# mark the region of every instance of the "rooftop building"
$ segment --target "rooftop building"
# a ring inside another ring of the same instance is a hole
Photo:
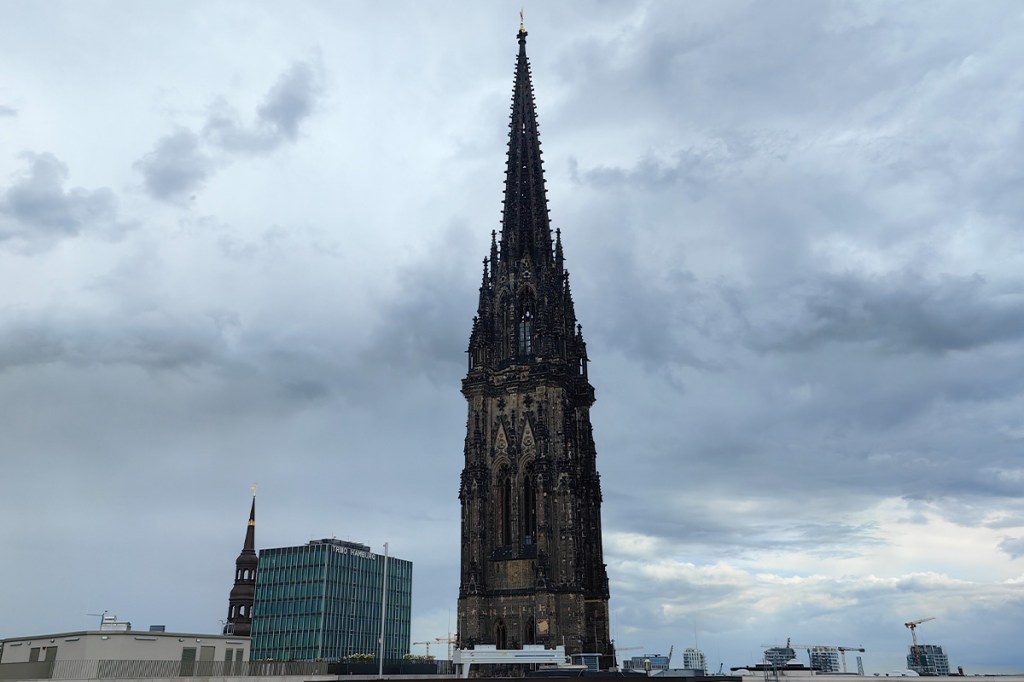
[[[0,661],[0,680],[37,679],[91,679],[117,677],[146,677],[190,675],[210,676],[227,674],[234,664],[240,665],[248,659],[249,639],[245,637],[203,634],[104,628],[92,631],[78,631],[2,639],[3,657]]]

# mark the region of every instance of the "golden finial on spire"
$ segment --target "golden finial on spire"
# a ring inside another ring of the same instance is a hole
[[[523,9],[521,9],[519,15],[520,13],[520,27],[519,32],[524,34],[525,30],[524,21],[524,13]]]
[[[257,496],[256,495],[257,487],[255,484],[251,486],[252,494],[253,497]]]

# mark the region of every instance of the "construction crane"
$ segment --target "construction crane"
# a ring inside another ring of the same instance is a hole
[[[865,649],[862,647],[851,647],[837,646],[842,658],[843,673],[847,673],[847,666],[845,656],[845,652],[848,651],[865,652]]]
[[[438,637],[434,640],[439,643],[445,643],[447,646],[448,661],[452,660],[452,645],[458,643],[458,639],[450,634],[444,638]]]
[[[638,646],[620,647],[613,645],[613,650],[615,657],[615,665],[618,666],[619,664],[619,658],[620,652],[628,651],[633,650],[639,650],[644,649],[643,645]]]
[[[913,652],[915,664],[915,667],[921,667],[919,647],[916,638],[916,627],[921,624],[935,619],[935,617],[927,617],[914,621],[908,622],[904,624],[911,632],[913,644]]]
[[[829,649],[833,649],[836,647],[830,647],[826,645],[816,644],[817,645],[795,644],[790,644],[791,639],[787,638],[787,645],[794,650],[799,649],[806,650],[808,657],[808,666],[812,668],[814,667],[814,661],[811,652]]]
[[[415,642],[411,643],[414,645],[418,645],[422,644],[425,645],[426,651],[426,657],[430,658],[430,647],[431,643],[428,639],[428,641]]]

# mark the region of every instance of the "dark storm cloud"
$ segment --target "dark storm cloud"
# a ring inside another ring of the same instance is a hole
[[[312,113],[322,92],[322,68],[317,64],[296,61],[278,80],[267,93],[256,111],[256,124],[246,126],[236,109],[223,99],[212,105],[198,132],[182,127],[160,139],[153,150],[138,160],[134,167],[142,174],[147,192],[155,198],[165,201],[180,202],[201,188],[213,173],[234,161],[240,155],[267,155],[283,144],[297,141],[302,124]]]
[[[795,288],[786,307],[797,315],[796,321],[765,320],[765,324],[757,325],[750,342],[752,347],[762,350],[801,352],[822,344],[837,343],[870,343],[887,352],[917,352],[938,353],[969,350],[994,343],[1018,340],[1024,335],[1024,316],[1021,312],[1024,301],[1024,282],[1003,284],[1003,291],[994,290],[979,274],[971,278],[948,276],[930,281],[910,273],[876,278],[857,276],[826,276],[806,287]]]
[[[111,235],[119,234],[127,226],[118,222],[117,201],[112,191],[106,188],[90,190],[79,187],[65,188],[69,173],[66,165],[51,154],[25,154],[29,167],[5,189],[0,188],[0,241],[17,240],[33,247],[50,244],[61,238],[74,236],[84,231],[94,231]]]
[[[877,523],[850,523],[834,520],[802,519],[781,505],[769,504],[755,506],[756,511],[746,512],[734,509],[730,515],[723,516],[720,509],[704,508],[697,499],[690,503],[674,504],[661,499],[663,515],[653,519],[649,511],[650,497],[634,498],[616,491],[608,491],[609,506],[616,509],[616,530],[641,531],[645,537],[654,538],[658,547],[667,554],[677,553],[681,555],[752,556],[764,551],[802,551],[821,557],[851,556],[859,553],[858,548],[881,544]],[[660,488],[652,486],[648,490],[661,498]],[[765,513],[766,506],[774,509],[777,519]],[[850,507],[856,508],[856,502],[851,501]]]
[[[397,275],[398,293],[381,302],[379,325],[375,326],[366,353],[367,360],[386,365],[393,370],[414,372],[451,385],[465,368],[465,356],[473,315],[476,311],[478,280],[474,281],[472,259],[466,257],[462,245],[476,241],[484,245],[483,239],[473,239],[472,233],[463,224],[448,227],[437,242],[430,245],[430,255],[403,269]]]

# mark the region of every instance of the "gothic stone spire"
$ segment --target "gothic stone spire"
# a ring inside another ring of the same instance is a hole
[[[550,264],[552,243],[542,165],[539,133],[529,63],[526,53],[526,30],[521,30],[518,35],[519,47],[511,112],[502,225],[501,250],[507,260],[516,262],[528,257],[537,263],[546,265]]]
[[[484,271],[477,314],[478,320],[470,339],[469,368],[495,368],[524,363],[551,362],[573,367],[586,378],[586,346],[576,332],[577,322],[568,284],[560,238],[552,240],[544,180],[536,111],[528,59],[526,55],[526,31],[522,28],[518,34],[519,49],[512,99],[500,241],[492,232],[490,256]]]
[[[608,581],[603,559],[600,512],[601,490],[589,412],[595,393],[588,380],[586,348],[575,313],[560,233],[552,239],[544,186],[537,121],[526,48],[526,30],[520,27],[500,240],[492,234],[489,258],[485,259],[477,313],[470,334],[468,372],[461,389],[468,402],[467,431],[459,496],[462,508],[462,567],[458,611],[460,645],[494,644],[501,648],[517,648],[525,644],[565,645],[568,653],[590,652],[611,655],[608,622]]]

